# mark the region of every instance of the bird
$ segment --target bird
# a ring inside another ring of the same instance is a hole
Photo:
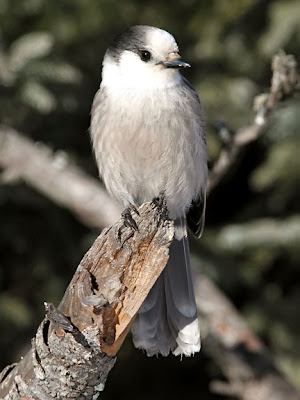
[[[197,93],[180,71],[191,66],[181,59],[178,46],[174,38],[169,32],[156,27],[144,25],[136,25],[130,27],[115,37],[105,53],[102,65],[102,81],[92,103],[90,132],[93,149],[99,172],[108,192],[125,210],[123,215],[135,223],[130,213],[142,204],[160,196],[164,198],[169,218],[174,221],[175,233],[169,251],[169,259],[165,268],[146,298],[138,312],[131,328],[133,342],[136,347],[145,351],[148,356],[159,355],[167,356],[171,353],[180,356],[191,356],[200,350],[200,332],[192,278],[187,227],[193,236],[199,238],[203,230],[205,214],[207,175],[207,150],[202,109]]]

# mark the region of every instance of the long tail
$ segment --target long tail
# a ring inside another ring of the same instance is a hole
[[[188,242],[185,219],[182,218],[175,221],[175,237],[170,247],[170,257],[168,263],[163,272],[151,290],[139,311],[132,327],[133,340],[135,347],[146,350],[148,357],[159,353],[166,357],[171,350],[174,355],[182,355],[189,356],[200,350],[200,336],[196,306],[191,273],[189,247]]]

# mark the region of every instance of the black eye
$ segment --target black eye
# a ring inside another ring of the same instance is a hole
[[[144,50],[140,52],[140,57],[142,61],[146,62],[150,60],[151,58],[151,53],[148,51]]]

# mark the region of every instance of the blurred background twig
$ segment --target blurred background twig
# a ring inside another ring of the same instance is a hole
[[[67,208],[86,225],[92,227],[103,228],[113,223],[120,216],[120,209],[112,200],[107,193],[104,188],[100,186],[98,181],[90,177],[69,161],[66,153],[58,151],[54,154],[50,148],[40,143],[34,143],[30,139],[8,127],[0,126],[0,165],[3,170],[1,177],[2,183],[11,184],[19,181],[23,181],[44,195],[58,204]]]
[[[271,86],[268,93],[258,95],[254,100],[254,107],[256,115],[252,124],[240,129],[234,134],[229,131],[224,123],[219,125],[220,140],[225,144],[223,148],[214,164],[209,176],[208,187],[208,194],[226,174],[231,166],[235,163],[237,158],[245,146],[256,140],[263,132],[264,128],[269,121],[271,116],[279,102],[284,96],[292,96],[300,87],[299,77],[297,73],[297,63],[293,55],[287,55],[281,52],[273,57],[272,64],[272,73]]]

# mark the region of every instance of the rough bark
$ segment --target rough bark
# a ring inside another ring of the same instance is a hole
[[[128,228],[124,228],[122,219],[110,228],[104,230],[82,260],[58,308],[48,304],[46,317],[42,322],[32,343],[32,348],[18,364],[7,368],[2,374],[0,388],[0,399],[6,399],[96,399],[104,387],[107,376],[115,361],[115,356],[125,337],[134,319],[137,312],[168,260],[168,248],[173,238],[174,231],[172,222],[166,221],[157,221],[155,208],[150,204],[145,204],[139,208],[140,215],[133,215],[140,230],[133,232]]]

